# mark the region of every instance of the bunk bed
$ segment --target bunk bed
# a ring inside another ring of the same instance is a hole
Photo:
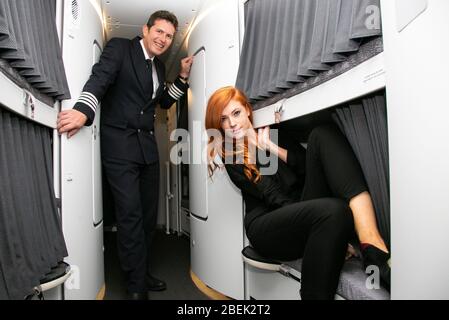
[[[62,61],[62,56],[55,23],[56,6],[54,2],[42,1],[36,1],[31,3],[10,1],[1,1],[0,6],[0,46],[1,50],[0,71],[1,69],[0,83],[6,94],[1,95],[1,102],[5,108],[33,120],[54,128],[57,111],[53,108],[56,100],[61,100],[71,98]],[[37,18],[36,12],[42,12],[42,18]],[[26,25],[22,23],[24,17],[27,21]]]
[[[57,110],[53,107],[55,102],[49,97],[44,95],[34,88],[14,69],[10,67],[7,61],[0,59],[0,83],[3,93],[0,97],[0,103],[3,108],[21,116],[50,128],[56,129]]]
[[[236,84],[249,97],[254,109],[253,122],[256,128],[275,124],[286,127],[299,134],[310,131],[299,126],[312,127],[323,121],[332,121],[337,123],[347,137],[360,162],[373,198],[382,235],[390,242],[390,215],[388,187],[388,156],[385,93],[386,81],[381,24],[380,1],[372,0],[354,1],[350,0],[284,1],[250,1],[245,1],[245,34],[242,45],[241,59]],[[300,282],[301,260],[283,262],[260,256],[247,242],[241,256],[247,265],[246,274],[247,298],[265,299],[282,298],[290,299],[299,297],[298,286]],[[346,262],[342,272],[337,294],[340,299],[390,299],[390,293],[381,287],[373,290],[367,286],[368,276],[363,269],[361,261],[355,257]],[[306,142],[306,134],[301,139]]]
[[[0,98],[0,241],[2,245],[0,249],[0,299],[29,299],[64,282],[70,275],[70,267],[62,261],[67,254],[54,186],[53,172],[53,130],[56,126],[57,111],[54,107],[58,100],[70,98],[55,23],[56,2],[39,0],[30,2],[20,1],[0,1],[0,86],[2,90]],[[24,17],[27,23],[23,23]]]

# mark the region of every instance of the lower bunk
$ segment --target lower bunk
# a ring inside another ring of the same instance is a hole
[[[301,299],[300,293],[301,283],[301,271],[302,259],[290,261],[277,261],[260,255],[251,246],[247,246],[242,251],[242,257],[245,263],[246,283],[246,298],[260,300],[296,300]],[[390,294],[385,288],[380,285],[378,274],[374,271],[369,269],[364,270],[363,263],[359,257],[352,257],[345,262],[342,270],[335,298],[337,300],[390,300]]]

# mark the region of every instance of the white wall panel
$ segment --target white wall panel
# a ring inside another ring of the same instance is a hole
[[[206,132],[204,124],[205,111],[207,103],[205,92],[206,82],[206,58],[207,52],[202,50],[195,55],[195,62],[192,67],[191,74],[190,96],[189,107],[189,120],[190,144],[191,151],[189,154],[190,158],[189,173],[189,190],[195,191],[190,194],[190,212],[195,215],[202,218],[207,218],[208,214],[208,194],[207,190],[208,176],[207,163],[204,158],[205,154],[203,151],[206,147],[207,140],[201,138],[206,136]]]
[[[225,171],[217,172],[212,179],[208,179],[205,164],[197,179],[197,183],[191,184],[190,193],[190,202],[198,201],[198,206],[193,205],[198,211],[200,201],[206,194],[205,210],[202,214],[203,218],[208,217],[205,221],[191,216],[190,222],[192,271],[205,283],[212,288],[224,294],[237,299],[244,299],[243,270],[243,263],[241,257],[241,252],[243,245],[243,221],[242,200],[240,192],[230,181]],[[206,1],[195,21],[192,31],[187,42],[189,54],[193,54],[203,46],[205,50],[204,60],[205,86],[195,86],[196,81],[201,84],[201,79],[191,78],[192,89],[191,97],[205,96],[206,101],[214,91],[221,87],[234,84],[237,75],[239,56],[239,0],[220,0],[218,1]],[[189,108],[189,122],[192,116],[204,120],[205,103],[193,103]],[[201,157],[205,159],[205,148],[201,148]],[[202,140],[204,143],[207,137],[203,134]],[[204,130],[204,121],[199,128]],[[203,76],[198,71],[198,77]],[[195,143],[199,142],[196,137]]]
[[[61,188],[63,229],[68,249],[69,257],[65,260],[72,265],[75,272],[67,282],[65,288],[65,299],[95,299],[98,293],[104,284],[103,239],[101,190],[100,184],[101,180],[99,160],[99,144],[98,137],[94,140],[95,130],[99,128],[99,113],[92,126],[82,128],[75,136],[68,140],[65,134],[61,137],[61,173],[62,177]],[[91,1],[78,1],[78,20],[72,13],[72,1],[64,1],[63,56],[70,90],[73,99],[63,102],[62,109],[64,110],[72,108],[91,72],[92,65],[98,54],[94,46],[95,40],[102,46],[102,22]],[[95,227],[95,222],[100,224]]]
[[[383,0],[381,4],[384,35],[388,122],[389,132],[391,213],[392,257],[392,299],[449,299],[449,256],[446,251],[449,240],[449,204],[447,200],[449,181],[449,127],[447,123],[449,116],[449,109],[447,105],[449,62],[447,58],[449,31],[449,21],[446,16],[449,11],[449,2],[445,0],[429,0],[427,9],[400,32],[396,29],[398,13],[395,1]]]

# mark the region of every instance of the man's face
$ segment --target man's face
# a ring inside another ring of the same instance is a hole
[[[144,45],[150,57],[158,56],[164,53],[170,46],[174,38],[175,30],[174,26],[171,22],[162,19],[158,19],[150,29],[146,24],[143,28],[143,37]]]

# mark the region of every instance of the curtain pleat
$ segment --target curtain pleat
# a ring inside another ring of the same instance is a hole
[[[329,70],[330,66],[322,62],[323,45],[324,43],[326,32],[326,22],[327,14],[323,14],[323,11],[327,13],[329,4],[329,0],[315,0],[316,8],[314,15],[314,22],[313,33],[312,38],[310,44],[310,48],[307,63],[310,70],[318,71],[322,71]]]
[[[267,92],[271,95],[271,94],[281,92],[277,87],[276,82],[277,70],[277,66],[280,60],[281,50],[272,50],[272,48],[269,48],[271,59],[269,62],[267,59],[268,67],[268,71],[262,74],[269,74],[269,77],[260,77],[260,81],[263,83],[262,87],[262,91]],[[270,35],[273,40],[273,46],[276,48],[281,48],[282,37],[275,36],[283,32],[283,25],[279,21],[275,21],[275,25],[273,29],[274,34]],[[281,5],[276,5],[274,9],[273,14],[280,15],[284,14],[288,8],[288,1],[283,1]],[[273,21],[275,19],[269,19]],[[269,44],[268,40],[266,44]]]
[[[388,246],[390,246],[390,223],[389,180],[388,139],[385,95],[378,95],[366,98],[357,103],[353,103],[348,106],[337,108],[333,116],[334,119],[346,136],[353,149],[355,154],[359,161],[366,180],[369,191],[371,195],[376,214],[377,222],[380,232]]]
[[[280,91],[291,88],[293,86],[293,82],[302,82],[303,80],[294,75],[293,79],[287,78],[289,67],[292,63],[291,60],[295,58],[292,52],[296,52],[294,46],[298,43],[293,39],[300,37],[300,31],[294,23],[295,16],[290,13],[300,14],[297,9],[300,3],[300,2],[292,0],[286,0],[284,1],[276,2],[277,5],[283,4],[283,19],[273,19],[282,25],[280,34],[275,35],[281,38],[279,47],[272,47],[271,50],[274,51],[280,50],[278,61],[276,61],[277,67],[274,72],[275,72],[274,86]],[[273,38],[271,41],[267,39],[264,40],[272,43]],[[261,76],[265,77],[268,75],[263,75]]]
[[[277,93],[276,86],[268,82],[269,78],[262,76],[266,74],[270,74],[274,71],[273,64],[278,62],[278,56],[272,48],[273,44],[268,41],[264,41],[264,54],[258,56],[263,59],[262,66],[256,80],[258,84],[255,97],[260,97],[264,98],[272,96],[273,90]],[[284,8],[272,2],[270,2],[266,7],[264,15],[264,20],[267,26],[267,29],[265,34],[267,38],[276,39],[280,40],[282,38],[276,36],[282,29],[281,24],[274,20],[270,18],[271,15],[276,14]]]
[[[256,57],[256,59],[254,62],[255,67],[254,70],[254,80],[251,85],[250,91],[255,93],[254,99],[258,97],[258,93],[265,94],[262,92],[260,92],[261,83],[262,69],[266,63],[269,58],[269,53],[270,47],[268,41],[263,41],[262,37],[269,37],[268,33],[272,28],[273,21],[270,18],[270,13],[273,8],[270,3],[264,2],[260,9],[259,35],[260,39],[256,43],[256,53],[259,53]],[[265,53],[261,55],[260,53]]]
[[[20,19],[17,8],[17,2],[13,1],[5,0],[0,0],[4,4],[4,8],[8,11],[4,12],[8,19],[6,22],[10,32],[10,38],[14,45],[13,50],[8,50],[0,52],[0,57],[6,60],[11,60],[10,64],[14,64],[17,66],[12,66],[20,69],[32,69],[32,64],[29,63],[30,58],[25,50],[24,45],[23,33],[22,30],[23,26],[19,23]],[[8,48],[0,48],[1,49],[10,49]]]
[[[47,51],[48,51],[50,61],[54,61],[56,62],[49,65],[52,67],[51,77],[55,77],[55,98],[61,100],[70,98],[70,93],[68,88],[62,55],[61,49],[59,45],[59,40],[58,36],[56,32],[47,35],[50,39],[49,44]],[[56,12],[56,5],[55,1],[40,0],[43,6],[43,10],[46,12]],[[41,20],[45,23],[44,27],[46,31],[52,28],[52,23],[54,26],[54,20],[46,20]],[[59,83],[65,83],[65,86],[61,87],[63,90],[59,89]]]
[[[41,71],[41,75],[43,82],[34,86],[44,93],[54,93],[55,82],[52,78],[49,64],[43,63],[45,61],[51,61],[47,53],[47,48],[49,48],[49,45],[45,44],[45,39],[44,34],[39,30],[44,30],[41,23],[38,22],[43,21],[35,16],[35,12],[43,12],[39,5],[41,1],[39,0],[33,0],[31,4],[23,7],[28,22],[29,30],[31,32],[31,37],[33,40],[33,46],[37,55],[35,60],[39,65]],[[25,0],[19,0],[22,1],[27,1]]]
[[[10,62],[10,65],[18,71],[30,84],[35,85],[44,82],[42,78],[41,64],[37,60],[37,53],[34,44],[34,40],[31,36],[28,23],[21,23],[21,19],[25,16],[23,0],[17,1],[10,1],[10,7],[12,11],[12,27],[14,30],[18,44],[23,50],[23,59],[19,54],[17,59]],[[4,57],[7,59],[14,59],[16,53],[12,52]]]
[[[33,65],[36,66],[38,76],[34,77],[29,77],[28,81],[34,83],[34,87],[45,93],[53,85],[50,80],[48,64],[44,63],[44,61],[48,61],[44,51],[40,37],[41,32],[38,28],[37,20],[35,15],[38,11],[37,4],[39,0],[34,0],[30,3],[26,0],[19,0],[17,1],[22,17],[28,22],[24,25],[28,36],[29,42],[24,44],[29,46],[32,53]]]
[[[380,30],[376,28],[378,26],[372,24],[372,18],[380,24],[381,24],[381,20],[380,11],[378,11],[379,5],[379,0],[353,0],[352,24],[351,25],[351,38],[353,39],[380,35]],[[379,14],[378,16],[372,17],[372,15],[376,15]]]
[[[335,39],[333,51],[335,53],[347,53],[357,51],[360,45],[360,41],[351,39],[351,29],[353,18],[353,2],[356,2],[360,0],[336,0],[338,11],[336,27]]]
[[[301,33],[301,37],[300,44],[298,50],[299,54],[298,57],[296,70],[298,76],[305,77],[311,77],[317,74],[309,68],[308,56],[311,49],[311,44],[314,31],[315,16],[317,4],[315,0],[301,0],[300,3],[300,10],[302,14],[300,21],[302,20]]]
[[[331,64],[340,62],[345,60],[345,56],[339,54],[334,51],[336,38],[339,9],[339,5],[338,0],[327,0],[328,4],[328,9],[326,13],[326,21],[325,34],[323,46],[322,59],[321,57],[323,63],[327,63]]]
[[[56,9],[55,0],[0,0],[0,58],[5,60],[29,83],[43,94],[59,100],[71,98],[65,73],[57,32],[55,20]]]
[[[13,115],[4,109],[0,109],[0,269],[2,273],[0,280],[0,296],[5,295],[9,299],[21,299],[32,293],[32,288],[39,285],[41,279],[67,255],[60,219],[53,190],[51,138],[52,130]]]
[[[357,52],[365,38],[382,35],[380,28],[374,29],[367,22],[374,11],[372,7],[380,8],[380,0],[249,0],[245,5],[245,32],[241,55],[240,65],[236,82],[236,86],[245,92],[252,102],[262,101],[299,85],[320,72],[329,70],[332,65],[346,60],[348,55]]]
[[[0,261],[4,275],[8,298],[17,299],[31,293],[31,289],[33,285],[30,280],[31,276],[31,269],[36,266],[30,264],[30,268],[27,271],[25,259],[33,254],[32,249],[30,254],[24,252],[26,247],[21,239],[23,234],[20,229],[21,219],[24,211],[19,209],[25,203],[17,199],[19,192],[26,192],[19,188],[25,188],[26,182],[22,180],[23,176],[23,172],[16,172],[16,166],[21,167],[21,158],[17,157],[17,152],[22,146],[13,147],[18,137],[14,129],[17,125],[8,113],[4,113],[0,110],[1,121],[0,134],[1,162],[0,177],[1,191],[0,195],[2,227],[1,238],[1,256]]]
[[[249,9],[245,11],[245,29],[248,32],[245,32],[240,61],[237,80],[238,83],[237,86],[246,92],[249,92],[251,83],[250,78],[245,75],[253,74],[254,70],[254,64],[250,62],[255,60],[256,55],[255,48],[254,44],[256,39],[252,35],[256,33],[255,29],[258,27],[256,16],[256,11],[252,9],[255,5],[255,1],[250,1],[244,6]]]
[[[16,42],[14,34],[10,28],[11,15],[9,5],[6,1],[0,1],[0,47],[4,50],[17,50]]]

